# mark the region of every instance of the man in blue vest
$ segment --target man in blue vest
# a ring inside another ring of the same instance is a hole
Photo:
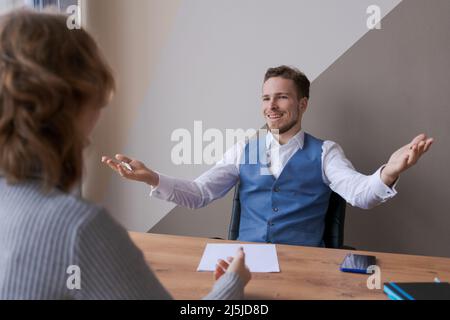
[[[310,82],[303,73],[293,67],[281,66],[268,70],[264,79],[262,101],[262,111],[267,124],[268,133],[237,144],[226,153],[221,161],[194,181],[179,179],[160,174],[148,168],[141,162],[122,155],[116,155],[116,160],[104,156],[101,160],[127,179],[145,182],[151,186],[151,195],[190,208],[200,208],[225,195],[236,183],[240,181],[241,220],[238,239],[242,241],[265,242],[310,246],[321,246],[325,222],[325,216],[332,190],[339,194],[350,204],[367,210],[396,196],[395,184],[400,174],[416,163],[419,159],[431,146],[433,139],[421,134],[392,154],[387,163],[379,168],[374,174],[367,176],[356,171],[350,161],[346,158],[342,149],[336,142],[319,140],[302,130],[302,117],[308,106]],[[256,156],[257,161],[249,161]]]

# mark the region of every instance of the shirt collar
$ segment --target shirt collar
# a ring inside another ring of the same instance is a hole
[[[299,132],[290,139],[286,145],[295,144],[297,148],[303,149],[304,143],[304,136],[305,134],[303,130],[300,130]],[[274,146],[279,146],[278,142],[275,138],[270,131],[269,131],[267,135],[266,136],[266,148],[269,149],[273,143]]]

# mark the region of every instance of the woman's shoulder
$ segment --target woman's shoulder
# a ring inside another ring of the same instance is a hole
[[[53,194],[49,196],[49,205],[55,209],[55,214],[66,216],[66,219],[71,220],[75,227],[87,224],[94,220],[109,220],[111,218],[105,207],[85,199],[75,193],[65,193],[57,189]]]
[[[67,193],[55,188],[51,190],[44,190],[39,182],[32,180],[17,184],[8,184],[4,179],[0,178],[1,203],[20,215],[26,215],[28,220],[32,220],[36,218],[42,221],[49,220],[61,223],[65,221],[72,223],[80,222],[105,211],[103,207],[87,200],[83,199],[78,192]]]
[[[100,205],[96,204],[81,197],[75,193],[66,193],[59,190],[52,190],[52,192],[42,197],[46,203],[40,210],[42,215],[46,216],[46,220],[52,221],[51,224],[60,226],[65,232],[66,236],[72,239],[71,241],[79,242],[80,237],[90,239],[99,233],[116,234],[120,232],[122,228],[109,213],[106,208]]]

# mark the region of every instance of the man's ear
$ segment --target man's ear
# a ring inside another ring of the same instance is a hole
[[[308,98],[306,97],[302,97],[304,98],[301,98],[299,102],[299,106],[301,111],[305,112],[308,106]]]

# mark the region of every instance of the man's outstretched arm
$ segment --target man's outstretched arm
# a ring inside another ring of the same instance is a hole
[[[151,188],[151,195],[163,200],[169,201],[181,206],[194,209],[203,207],[215,200],[224,196],[237,182],[239,178],[239,174],[237,164],[241,153],[242,145],[238,144],[226,152],[222,160],[195,180],[189,180],[176,178],[164,175],[150,169],[142,162],[120,154],[116,155],[114,159],[106,156],[102,157],[102,162],[106,164],[112,169],[126,179],[147,183]]]
[[[346,157],[341,147],[336,143],[329,141],[325,141],[323,148],[323,172],[324,182],[328,184],[332,190],[339,194],[349,203],[353,206],[365,209],[370,209],[388,200],[396,195],[394,186],[399,177],[400,173],[404,171],[416,163],[420,157],[429,149],[433,141],[422,134],[413,139],[410,143],[402,147],[392,154],[387,164],[383,165],[373,175],[365,175],[358,172]]]

